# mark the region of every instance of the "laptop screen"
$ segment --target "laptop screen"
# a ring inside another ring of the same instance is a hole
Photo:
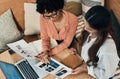
[[[15,66],[12,64],[11,64],[4,62],[0,61],[0,67],[2,71],[6,78],[7,79],[23,79],[22,75],[21,75],[16,67],[17,66]]]

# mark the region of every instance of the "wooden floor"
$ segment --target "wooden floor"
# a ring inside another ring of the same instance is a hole
[[[1,70],[0,68],[0,79],[6,79],[4,75]]]

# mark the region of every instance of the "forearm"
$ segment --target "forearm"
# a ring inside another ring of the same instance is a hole
[[[50,51],[50,40],[48,39],[42,39],[42,51]]]
[[[61,43],[62,44],[60,44],[54,48],[53,47],[50,51],[50,55],[54,55],[60,52],[66,48],[69,47],[65,45]]]

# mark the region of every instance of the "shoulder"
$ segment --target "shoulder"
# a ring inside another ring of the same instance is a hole
[[[114,61],[114,63],[118,64],[119,60],[119,59],[116,47],[114,40],[112,38],[108,38],[100,48],[98,54],[98,56],[101,62],[102,59],[105,63],[108,62]]]
[[[117,51],[115,43],[113,39],[111,38],[107,38],[103,45],[101,46],[99,52],[100,50],[101,54],[113,54],[117,53]]]
[[[102,46],[105,47],[105,46],[112,47],[116,47],[115,43],[113,39],[108,37]]]
[[[67,11],[63,10],[64,13],[66,18],[66,22],[69,26],[70,28],[72,25],[73,29],[75,27],[76,29],[78,24],[78,20],[77,16],[76,16],[73,14]],[[72,28],[71,27],[71,29],[72,29]]]
[[[48,20],[46,19],[45,19],[41,14],[40,17],[40,22],[46,22]]]
[[[76,16],[73,14],[67,11],[63,10],[63,11],[65,14],[68,19],[69,17],[69,20],[73,20],[72,21],[74,20],[77,21],[78,20],[77,16]]]

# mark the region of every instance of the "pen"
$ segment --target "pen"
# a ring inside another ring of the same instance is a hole
[[[56,74],[60,72],[65,68],[63,67],[57,71]]]
[[[48,68],[49,63],[45,64],[47,65]]]

